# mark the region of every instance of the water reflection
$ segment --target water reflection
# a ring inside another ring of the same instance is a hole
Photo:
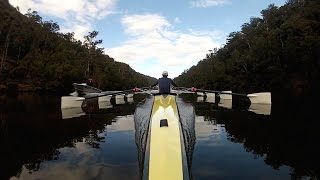
[[[265,106],[261,107],[256,104],[252,105],[247,112],[246,109],[232,109],[219,111],[219,107],[212,105],[203,105],[196,100],[192,101],[196,110],[196,122],[195,126],[197,139],[193,156],[193,163],[192,170],[193,176],[202,179],[258,179],[262,178],[267,179],[300,179],[317,178],[320,174],[320,169],[318,165],[320,158],[317,144],[320,134],[315,125],[316,121],[312,116],[315,112],[315,108],[307,102],[299,104],[294,104],[289,101],[285,104],[281,98],[280,102],[274,101],[272,106]],[[250,112],[254,109],[255,113]]]
[[[224,99],[220,98],[218,105],[225,108],[230,109],[232,109],[232,99]]]
[[[1,161],[1,168],[0,179],[18,178],[25,179],[55,179],[61,177],[66,177],[69,179],[88,179],[93,178],[102,179],[106,177],[109,179],[138,179],[138,170],[136,152],[136,148],[133,137],[134,131],[133,115],[135,108],[135,104],[116,105],[113,101],[114,108],[110,109],[99,109],[98,101],[90,102],[86,104],[83,108],[67,112],[60,107],[60,98],[52,96],[42,96],[31,94],[22,94],[12,97],[7,97],[1,103],[0,115],[1,119],[1,140],[2,144],[0,149]],[[136,97],[139,102],[142,97]],[[68,117],[68,121],[63,119]],[[126,174],[122,173],[124,171],[128,172]],[[83,113],[78,114],[82,110]]]
[[[272,114],[271,113],[271,104],[258,104],[252,103],[248,109],[248,110],[253,112],[257,114],[268,115]]]
[[[149,119],[151,115],[151,113],[153,102],[153,97],[150,97],[139,103],[136,108],[134,115],[135,129],[135,141],[138,153],[139,171],[139,179],[143,178],[145,173],[147,173],[145,168],[145,158],[145,154],[147,150],[146,148],[147,144],[147,140],[149,124]]]
[[[197,116],[195,120],[195,122],[197,126],[195,128],[196,136],[198,140],[202,140],[209,139],[209,137],[213,135],[217,129],[217,127],[214,120],[209,120],[207,119],[211,117]]]
[[[230,93],[232,93],[232,91],[220,91],[223,93],[228,93],[230,94],[219,94],[220,99],[231,100],[232,100],[232,95]]]
[[[215,98],[216,100],[215,95],[215,93],[206,93],[206,97],[205,101],[209,103],[215,103]]]
[[[125,100],[124,97],[126,96],[122,95],[117,95],[116,94],[115,99],[116,104],[125,104]]]
[[[134,132],[133,117],[131,114],[130,116],[118,117],[115,123],[107,126],[105,132],[93,132],[88,135],[74,144],[74,147],[65,147],[57,149],[59,156],[55,161],[48,161],[42,162],[38,171],[34,171],[30,174],[30,168],[28,165],[24,165],[20,174],[19,173],[19,178],[24,179],[32,178],[33,179],[61,179],[65,178],[70,179],[104,179],[106,176],[109,179],[138,179],[137,175],[138,169],[136,165],[135,153],[135,149],[133,136]],[[108,144],[104,143],[106,135],[108,135]],[[94,143],[99,144],[99,146],[92,144]]]
[[[132,101],[125,97],[125,104],[117,104],[115,98],[110,98],[110,101],[93,101],[88,103],[81,109],[84,114],[80,113],[80,109],[69,112],[60,109],[60,97],[22,94],[14,97],[1,98],[0,107],[0,140],[1,144],[0,153],[1,164],[0,179],[16,178],[21,179],[55,179],[59,178],[76,179],[140,179],[143,173],[144,165],[145,142],[152,101],[144,96],[134,96]],[[310,178],[317,179],[320,175],[320,154],[320,149],[317,145],[320,134],[315,116],[317,111],[316,106],[308,101],[299,101],[287,99],[283,102],[283,97],[272,100],[272,107],[242,106],[235,98],[231,109],[226,108],[217,103],[198,101],[196,95],[190,94],[177,99],[185,141],[188,164],[191,179],[306,179]],[[109,102],[113,108],[103,108],[99,102]]]
[[[181,99],[182,98],[177,98],[177,105],[180,117],[180,120],[183,134],[185,151],[187,162],[187,167],[183,168],[188,171],[190,180],[191,179],[193,179],[192,170],[191,172],[194,147],[196,142],[195,125],[195,111],[194,107],[190,102],[186,102]]]
[[[111,102],[109,101],[102,101],[104,102],[99,102],[99,109],[106,109],[113,108],[113,106]]]
[[[105,109],[112,108],[113,106],[111,102],[111,100],[112,96],[102,96],[104,97],[99,97],[98,99],[99,109]]]
[[[129,95],[129,97],[127,97],[123,95],[118,95],[114,96],[104,96],[96,98],[89,99],[82,101],[75,101],[71,102],[72,106],[80,106],[78,107],[63,107],[61,104],[61,111],[63,119],[67,119],[81,116],[87,114],[85,113],[90,113],[99,111],[103,109],[109,109],[114,107],[114,105],[130,104],[134,103],[134,99],[133,96]],[[64,97],[61,99],[61,103],[63,105],[62,101],[67,98],[69,97],[67,96],[68,97]],[[78,102],[75,105],[74,102]]]
[[[62,108],[61,111],[62,115],[62,119],[68,119],[76,117],[79,117],[85,115],[85,113],[82,109],[81,107],[76,107],[72,108]],[[99,104],[100,106],[100,103]]]
[[[204,102],[204,96],[198,96],[197,98],[197,102]]]
[[[134,102],[133,97],[128,97],[127,100],[128,103],[133,103]]]

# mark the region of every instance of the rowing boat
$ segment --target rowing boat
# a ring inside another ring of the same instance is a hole
[[[220,104],[223,100],[228,101],[228,107],[232,108],[232,95],[248,97],[252,105],[256,103],[262,103],[271,106],[271,94],[268,92],[249,94],[232,93],[231,91],[218,91],[189,88],[185,88],[181,87],[176,90],[176,93],[164,94],[154,94],[148,88],[137,88],[121,91],[103,91],[99,93],[89,93],[82,97],[61,97],[61,108],[82,107],[82,102],[92,99],[98,99],[98,102],[110,101],[110,96],[114,96],[132,93],[142,93],[153,94],[153,100],[150,116],[148,114],[148,125],[142,121],[139,121],[136,126],[143,127],[141,131],[136,131],[138,137],[136,141],[139,148],[141,147],[141,154],[139,150],[139,161],[140,175],[141,179],[155,180],[159,179],[174,180],[189,179],[192,177],[190,169],[191,165],[193,147],[195,140],[194,132],[187,129],[191,124],[187,122],[185,116],[195,117],[182,110],[183,114],[179,114],[179,111],[177,103],[177,94],[185,93],[194,93],[198,91],[205,92],[206,97],[214,97],[219,94],[220,100]],[[255,113],[258,110],[254,109]],[[194,130],[194,125],[192,126]]]
[[[189,176],[187,163],[183,136],[182,129],[180,122],[179,113],[176,102],[176,94],[155,94],[154,99],[150,120],[147,142],[147,149],[145,154],[144,171],[144,179],[155,180],[159,179],[160,180],[170,180],[170,179],[174,180],[189,179]]]

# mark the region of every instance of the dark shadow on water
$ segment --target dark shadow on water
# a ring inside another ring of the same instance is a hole
[[[151,96],[147,98],[139,103],[136,107],[135,113],[134,113],[135,133],[135,141],[137,149],[138,154],[139,170],[139,179],[143,179],[145,167],[144,163],[147,143],[147,139],[149,126],[149,121],[150,119],[153,102],[153,97]]]
[[[193,157],[196,152],[197,143],[194,117],[203,116],[205,121],[212,121],[225,129],[228,141],[239,144],[250,154],[263,159],[266,170],[270,167],[276,171],[285,166],[291,167],[288,176],[293,179],[313,178],[317,180],[320,176],[320,149],[317,145],[320,137],[317,117],[319,97],[311,96],[307,98],[294,98],[283,95],[273,95],[272,100],[271,115],[261,115],[247,110],[248,103],[239,99],[232,103],[232,109],[220,107],[218,101],[213,103],[204,102],[197,102],[197,97],[193,95],[180,96],[177,100],[184,137],[188,164],[191,179],[206,179],[203,174],[195,176],[192,169],[199,169],[203,168],[198,160]],[[97,109],[96,101],[90,103],[82,109],[85,113],[84,115],[67,119],[61,118],[60,97],[30,94],[16,94],[8,97],[0,96],[0,140],[1,144],[0,153],[0,179],[8,179],[13,176],[19,177],[23,164],[30,173],[39,170],[41,162],[59,159],[60,153],[59,148],[68,147],[74,147],[76,143],[85,141],[92,148],[99,149],[102,143],[108,140],[97,135],[106,130],[106,126],[112,124],[116,117],[134,114],[135,132],[135,141],[137,148],[140,177],[143,173],[144,165],[143,166],[148,125],[153,101],[145,96],[134,96],[134,101],[130,103],[118,104],[112,99],[112,108]],[[227,179],[221,175],[218,179]],[[195,167],[195,163],[200,165]],[[250,177],[249,173],[246,177]]]
[[[180,98],[177,98],[177,104],[179,112],[181,125],[183,134],[185,149],[187,162],[187,166],[186,169],[188,170],[189,178],[191,180],[193,179],[191,168],[192,168],[192,160],[194,148],[196,140],[195,129],[195,113],[194,106],[190,103],[184,101]]]
[[[75,147],[76,142],[85,142],[93,148],[100,148],[100,144],[105,141],[104,137],[99,137],[98,134],[105,131],[107,125],[112,124],[114,118],[118,116],[130,115],[134,113],[137,102],[145,97],[137,97],[133,103],[129,103],[118,105],[113,103],[113,108],[100,110],[96,108],[95,102],[90,103],[83,109],[85,115],[68,119],[62,119],[61,114],[60,101],[60,97],[52,96],[39,95],[27,93],[22,93],[14,96],[1,96],[0,109],[0,118],[1,122],[0,131],[0,138],[1,146],[0,150],[1,168],[0,179],[8,179],[13,176],[19,177],[23,165],[28,169],[30,173],[39,169],[40,165],[43,161],[55,160],[59,158],[60,153],[58,149],[64,147]]]
[[[266,165],[271,167],[276,170],[283,166],[288,166],[291,168],[289,176],[293,179],[313,178],[317,180],[320,176],[320,150],[319,145],[320,133],[318,125],[317,101],[319,97],[311,96],[313,97],[295,98],[281,94],[272,96],[272,102],[271,115],[262,115],[247,111],[247,106],[236,106],[236,108],[230,109],[219,107],[218,103],[213,103],[197,102],[194,96],[185,97],[184,101],[192,102],[195,107],[196,116],[203,116],[207,119],[215,119],[216,123],[221,125],[225,128],[228,138],[231,142],[242,144],[246,151],[252,153],[255,157],[259,157],[263,158]]]

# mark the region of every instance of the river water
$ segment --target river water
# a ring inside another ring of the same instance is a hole
[[[0,162],[0,179],[78,179],[139,180],[143,173],[146,134],[153,100],[153,96],[137,94],[132,97],[113,97],[109,101],[99,104],[94,102],[82,108],[68,109],[61,109],[61,97],[50,95],[24,94],[0,96],[0,131],[1,135]],[[226,101],[199,96],[192,94],[180,95],[177,100],[184,135],[190,179],[276,179],[300,179],[319,178],[320,172],[319,138],[320,133],[316,125],[315,108],[304,103],[292,102],[283,103],[273,99],[272,106],[253,106],[240,100]]]

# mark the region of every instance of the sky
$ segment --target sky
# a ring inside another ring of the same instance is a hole
[[[287,0],[160,0],[67,0],[9,0],[10,4],[15,7],[19,6],[20,13],[25,14],[29,8],[33,11],[37,11],[44,21],[53,21],[60,25],[60,32],[64,33],[71,32],[75,32],[75,38],[83,41],[83,37],[94,30],[99,32],[97,39],[104,42],[99,46],[104,48],[104,52],[115,60],[129,64],[131,68],[138,72],[152,77],[159,78],[164,70],[168,71],[169,77],[174,78],[178,76],[183,72],[205,58],[207,53],[215,48],[221,48],[226,43],[226,39],[231,32],[240,31],[243,24],[250,22],[250,18],[255,17],[261,17],[260,12],[271,4],[278,6],[283,6]]]

